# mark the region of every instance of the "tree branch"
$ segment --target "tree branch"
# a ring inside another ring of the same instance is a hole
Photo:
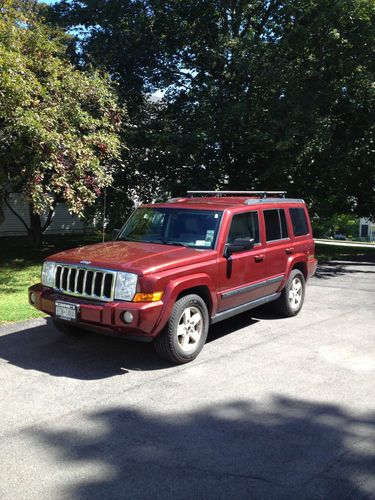
[[[45,224],[43,225],[41,229],[41,233],[43,234],[47,228],[48,228],[52,221],[52,216],[55,210],[56,204],[57,204],[57,200],[56,198],[53,202],[48,214]]]
[[[228,11],[227,13],[228,8],[228,4],[227,0],[224,0],[222,4],[223,4],[222,10],[223,24],[223,30],[226,35],[228,32]]]
[[[261,33],[265,25],[269,19],[272,13],[277,7],[279,4],[280,6],[280,0],[275,0],[271,1],[268,7],[264,13],[256,31],[254,38],[254,40],[257,44],[261,35]]]
[[[28,234],[30,228],[29,228],[26,223],[23,219],[13,208],[9,203],[6,196],[4,197],[4,201],[6,205],[13,214],[19,219],[26,229],[27,231]]]

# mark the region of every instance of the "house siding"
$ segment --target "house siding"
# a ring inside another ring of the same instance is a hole
[[[55,234],[88,233],[95,231],[95,225],[79,218],[75,214],[70,214],[66,204],[62,203],[57,203],[52,221],[44,234]],[[5,221],[0,225],[0,236],[22,236],[27,234],[25,227],[17,217],[5,205],[4,210]],[[15,193],[9,194],[9,203],[14,209],[25,221],[29,226],[29,216],[27,203],[21,194]],[[42,216],[42,224],[46,221],[47,214]]]
[[[360,221],[360,225],[359,234],[360,240],[368,241],[373,242],[371,241],[375,241],[375,222],[374,222],[369,219],[365,218],[361,218]]]

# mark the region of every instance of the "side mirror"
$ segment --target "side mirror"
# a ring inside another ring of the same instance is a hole
[[[116,240],[118,235],[119,235],[120,231],[120,229],[113,229],[112,232],[112,240]]]
[[[250,250],[254,247],[255,241],[254,239],[249,237],[244,237],[246,238],[236,238],[232,243],[228,243],[225,245],[224,256],[225,258],[229,258],[232,253],[240,252],[241,251]]]

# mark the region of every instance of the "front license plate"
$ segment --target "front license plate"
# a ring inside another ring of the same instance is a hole
[[[77,321],[78,317],[79,305],[65,302],[61,302],[57,301],[55,303],[55,317],[66,321]]]

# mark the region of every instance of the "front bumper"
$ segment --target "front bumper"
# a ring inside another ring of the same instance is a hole
[[[30,287],[28,293],[30,304],[54,318],[55,312],[55,300],[63,301],[80,305],[79,321],[74,323],[74,325],[95,331],[121,336],[142,339],[151,339],[157,335],[160,330],[158,325],[163,307],[163,301],[147,303],[138,303],[117,301],[111,302],[104,302],[84,299],[62,294],[50,288],[38,284]],[[126,323],[123,319],[123,313],[127,311],[131,312],[133,316],[131,323]],[[30,301],[30,297],[33,292],[34,301]]]

